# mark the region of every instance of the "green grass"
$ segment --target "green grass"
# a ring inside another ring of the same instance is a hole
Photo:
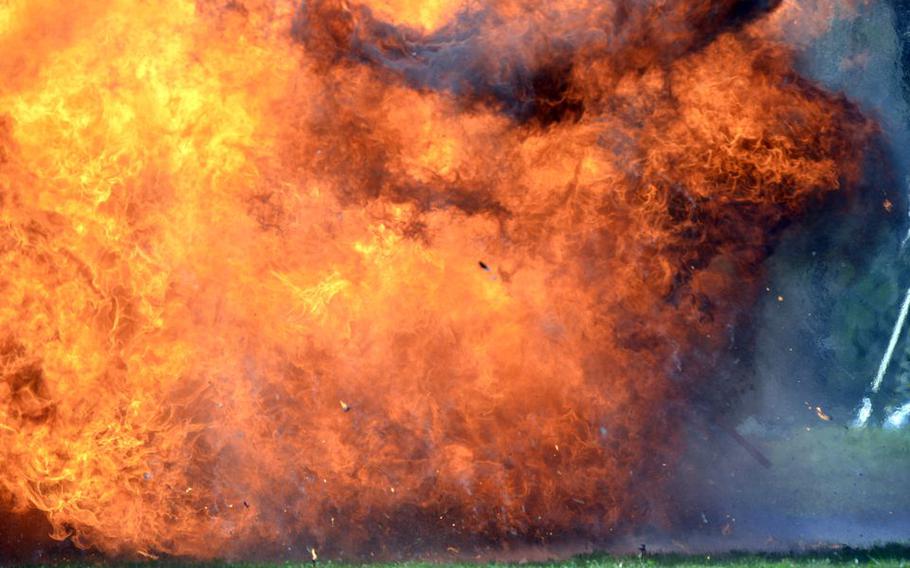
[[[458,561],[374,563],[361,564],[349,563],[319,562],[315,565],[309,562],[184,562],[173,560],[163,560],[148,562],[59,562],[23,565],[38,568],[80,568],[118,566],[133,568],[352,568],[361,566],[366,568],[506,568],[519,565],[523,568],[657,568],[661,567],[682,568],[696,567],[771,568],[791,568],[837,566],[858,566],[888,568],[910,568],[910,545],[894,544],[865,549],[831,548],[793,553],[746,553],[732,552],[716,555],[666,554],[648,555],[642,558],[635,556],[616,556],[600,554],[578,556],[562,561],[519,563],[480,562],[476,563]]]

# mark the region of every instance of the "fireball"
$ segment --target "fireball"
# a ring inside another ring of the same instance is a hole
[[[0,0],[0,423],[0,501],[15,511],[41,511],[57,538],[110,554],[169,554],[206,558],[303,543],[315,550],[355,555],[384,547],[608,539],[638,526],[663,499],[663,482],[680,456],[680,426],[699,392],[738,380],[713,373],[760,289],[762,265],[782,227],[855,186],[872,126],[850,103],[799,76],[779,35],[782,6],[727,0],[592,1],[284,0],[90,0]]]

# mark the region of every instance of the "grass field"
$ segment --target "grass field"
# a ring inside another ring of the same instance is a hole
[[[16,565],[37,568],[81,568],[114,566],[132,568],[349,568],[355,567],[374,568],[505,568],[512,566],[527,568],[657,568],[661,567],[682,568],[696,567],[771,568],[790,568],[836,566],[871,566],[885,568],[910,568],[910,545],[894,544],[865,549],[842,548],[793,553],[769,553],[765,554],[732,552],[719,555],[656,554],[644,556],[614,556],[599,554],[577,556],[566,560],[537,563],[524,563],[416,562],[376,563],[361,564],[322,562],[240,562],[236,563],[208,562],[202,563],[167,560],[144,562],[106,562],[66,561]],[[7,565],[0,558],[0,566]]]

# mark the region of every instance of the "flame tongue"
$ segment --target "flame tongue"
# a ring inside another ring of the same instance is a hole
[[[678,450],[677,430],[687,402],[728,341],[726,332],[747,306],[775,227],[798,216],[815,199],[855,179],[868,125],[848,104],[810,85],[791,72],[787,56],[735,2],[676,2],[660,10],[632,4],[582,2],[551,10],[530,2],[494,2],[443,26],[459,9],[432,3],[401,15],[400,27],[379,22],[395,3],[362,6],[314,2],[295,13],[292,3],[233,1],[226,6],[171,0],[155,7],[126,0],[107,0],[48,19],[49,1],[0,4],[0,49],[17,55],[0,64],[11,79],[0,90],[0,461],[0,488],[18,508],[44,510],[57,537],[107,552],[215,556],[259,545],[315,544],[320,551],[360,551],[391,542],[607,537],[644,519]]]

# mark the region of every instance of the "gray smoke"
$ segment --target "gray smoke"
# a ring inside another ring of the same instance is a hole
[[[682,497],[669,506],[680,530],[663,530],[658,522],[637,538],[668,550],[786,549],[843,544],[855,546],[907,540],[910,529],[910,430],[900,419],[910,399],[910,330],[902,329],[876,394],[870,388],[886,353],[910,280],[910,257],[904,244],[907,233],[907,194],[910,171],[910,113],[907,63],[910,59],[910,7],[897,1],[858,3],[858,15],[837,12],[829,31],[811,41],[804,41],[798,24],[789,33],[797,49],[800,71],[830,90],[842,92],[881,124],[881,147],[872,153],[862,197],[803,226],[791,228],[768,263],[769,277],[755,328],[754,388],[735,415],[735,431],[770,461],[765,468],[732,437],[715,428],[693,427],[689,450],[677,480]],[[865,428],[856,428],[852,423],[867,397],[870,416]],[[878,221],[884,209],[890,222]]]

